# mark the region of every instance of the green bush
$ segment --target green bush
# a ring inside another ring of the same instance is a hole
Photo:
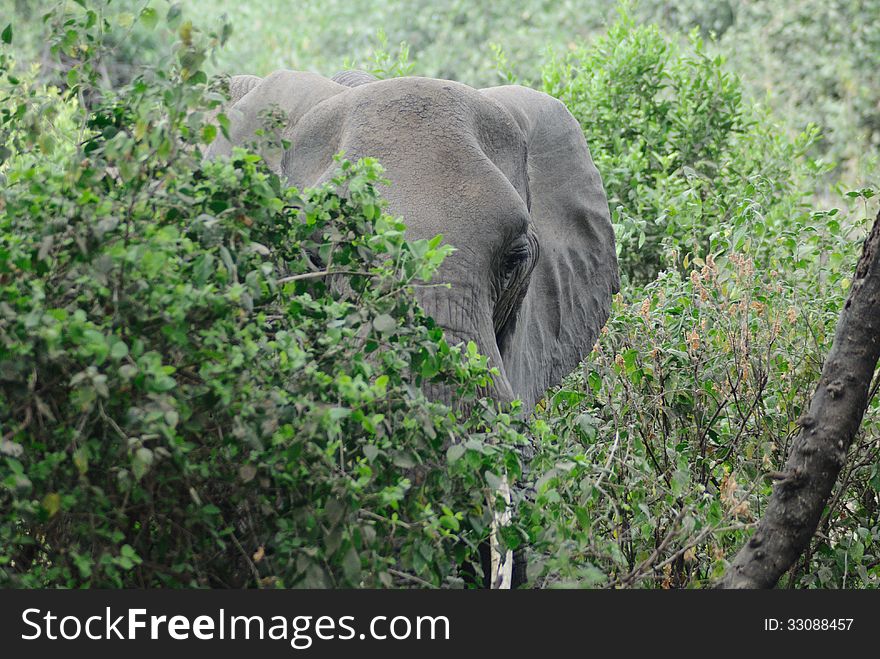
[[[802,279],[774,271],[759,271],[749,254],[731,249],[694,264],[687,277],[671,270],[616,304],[614,316],[587,363],[547,400],[534,425],[540,447],[530,467],[542,475],[531,520],[536,547],[548,546],[534,561],[546,584],[676,587],[708,586],[723,573],[729,558],[745,543],[771,492],[773,473],[781,472],[801,414],[806,410],[830,343],[855,256],[856,243],[837,267],[826,267],[827,285],[806,290]],[[880,578],[880,521],[877,514],[879,448],[874,437],[880,421],[880,402],[875,398],[822,523],[810,555],[784,581],[793,587],[876,586]]]
[[[512,0],[502,3],[450,0],[441,4],[424,0],[300,0],[293,5],[275,0],[180,0],[182,8],[210,19],[226,15],[234,29],[227,46],[207,66],[207,72],[266,74],[281,67],[331,75],[350,62],[375,64],[386,49],[376,43],[376,34],[386,34],[391,44],[407,43],[418,75],[444,77],[478,86],[489,86],[507,80],[493,69],[493,47],[501,47],[516,77],[531,86],[538,84],[545,51],[562,54],[579,43],[603,35],[621,0]],[[708,41],[705,52],[727,58],[727,68],[741,76],[746,97],[770,107],[787,132],[803,132],[811,122],[819,125],[825,138],[810,151],[840,165],[822,186],[832,188],[839,176],[851,186],[876,184],[876,148],[880,141],[877,70],[880,46],[874,25],[880,13],[879,0],[780,0],[776,2],[735,2],[731,0],[641,0],[625,3],[636,20],[661,26],[678,42],[694,29]],[[113,0],[125,29],[123,38],[113,35],[104,70],[107,80],[128,81],[137,65],[154,59],[168,44],[167,35],[131,20],[144,5],[144,0]],[[16,23],[19,34],[16,45],[22,60],[34,58],[43,61],[42,80],[57,84],[59,71],[47,53],[47,35],[40,17],[58,3],[53,0],[0,0],[0,15]],[[149,5],[163,12],[171,0],[152,0]]]
[[[839,166],[826,183],[832,185],[841,177],[850,185],[863,185],[865,181],[877,181],[877,147],[880,143],[880,108],[877,103],[878,79],[875,72],[880,64],[880,37],[874,28],[880,15],[880,3],[876,0],[784,0],[772,3],[738,3],[701,0],[677,0],[674,4],[678,11],[667,12],[669,25],[686,31],[699,24],[704,34],[713,29],[719,37],[713,49],[726,54],[730,67],[743,75],[745,88],[753,98],[770,106],[792,131],[802,130],[810,123],[819,124],[825,137],[812,151]],[[660,17],[659,10],[646,14]]]
[[[532,542],[534,572],[542,585],[689,587],[710,585],[748,536],[767,501],[821,371],[865,233],[873,189],[849,192],[842,210],[812,211],[804,201],[819,188],[826,169],[803,155],[815,136],[813,129],[793,140],[741,98],[739,83],[721,69],[721,60],[705,58],[697,38],[691,55],[678,50],[657,28],[637,26],[625,14],[602,40],[546,67],[545,88],[565,100],[582,124],[612,200],[622,267],[630,276],[590,359],[540,406],[532,427],[538,449],[530,467],[536,475],[534,502],[520,509]],[[876,587],[880,581],[880,450],[875,439],[880,419],[880,403],[875,396],[810,549],[783,581],[793,587]]]
[[[429,278],[448,251],[435,240],[408,242],[400,221],[385,214],[376,187],[383,180],[377,162],[341,163],[331,186],[301,191],[286,188],[255,154],[241,149],[225,161],[203,162],[200,151],[218,132],[203,119],[223,97],[198,67],[224,33],[203,33],[172,13],[179,37],[173,59],[144,71],[118,92],[99,88],[100,73],[87,55],[101,35],[87,12],[76,10],[58,47],[73,65],[67,79],[74,85],[64,97],[21,83],[4,54],[0,69],[0,129],[7,148],[0,216],[0,583],[6,587],[319,586],[461,585],[460,570],[487,536],[500,475],[515,481],[520,473],[517,422],[475,394],[493,375],[473,345],[450,347],[414,300],[411,287]],[[427,381],[449,385],[474,412],[465,418],[424,398],[419,387]],[[65,140],[57,140],[47,107],[72,118]],[[91,113],[68,99],[84,92],[97,99]],[[145,11],[140,20],[152,26],[158,17]],[[315,271],[315,253],[330,271]],[[273,139],[270,120],[262,138]]]
[[[120,86],[132,80],[145,64],[156,64],[160,54],[171,41],[171,32],[155,29],[156,25],[146,21],[137,20],[140,11],[146,9],[149,15],[158,16],[158,10],[169,5],[166,1],[146,3],[142,0],[113,0],[111,12],[104,11],[104,2],[87,3],[83,0],[79,3],[84,14],[91,17],[96,38],[90,39],[86,45],[91,48],[89,58],[104,85]],[[20,59],[39,63],[40,82],[57,86],[65,83],[65,75],[76,59],[76,53],[52,53],[55,45],[66,41],[72,45],[77,39],[77,31],[64,23],[71,15],[56,11],[59,3],[52,0],[0,0],[1,29],[9,22],[14,25],[16,33],[15,50]]]
[[[790,141],[768,115],[744,102],[740,80],[725,69],[721,56],[709,58],[697,33],[691,34],[691,49],[683,49],[655,26],[641,26],[624,12],[601,39],[548,62],[542,74],[544,90],[562,100],[581,123],[607,191],[616,232],[622,272],[631,283],[646,284],[666,265],[671,250],[679,267],[687,255],[706,255],[713,237],[734,228],[733,219],[742,203],[760,204],[766,224],[784,224],[803,203],[803,182],[817,166],[802,156],[818,136],[814,127]],[[761,239],[761,233],[752,233],[748,238]]]
[[[200,151],[218,132],[204,121],[222,99],[222,81],[209,82],[204,72],[230,31],[200,32],[173,7],[164,20],[149,7],[129,26],[101,2],[49,19],[62,92],[0,50],[0,519],[0,586],[457,586],[487,531],[501,475],[517,485],[516,516],[503,535],[511,549],[529,543],[532,586],[695,587],[711,584],[761,513],[823,363],[875,196],[870,186],[849,193],[840,209],[814,210],[809,199],[825,186],[828,166],[810,160],[819,133],[813,126],[793,137],[743,93],[743,85],[695,34],[689,47],[624,15],[601,40],[545,62],[542,86],[568,104],[584,129],[609,192],[626,282],[593,355],[539,405],[527,429],[512,411],[475,398],[492,373],[473,345],[450,347],[414,301],[410,290],[429,278],[446,252],[437,240],[406,242],[401,222],[382,213],[379,164],[342,162],[333,184],[316,190],[288,190],[249,149],[207,164]],[[794,587],[877,587],[880,561],[880,401],[875,397],[809,550],[783,581]],[[136,74],[129,86],[113,91],[99,65],[110,44],[134,25],[160,44],[175,35],[174,56]],[[297,39],[307,61],[308,40],[331,33],[357,58],[342,12],[272,39]],[[405,47],[395,59],[384,46],[358,60],[382,77],[409,71]],[[455,387],[471,413],[466,419],[419,393],[426,381]],[[495,51],[505,79],[529,79],[541,62],[522,63],[526,49]],[[490,76],[480,53],[459,45],[450,67]],[[676,3],[680,24],[706,8],[689,0]],[[710,11],[725,40],[742,27]],[[487,25],[474,23],[464,41],[482,39]],[[390,2],[376,2],[380,17],[400,14]],[[270,115],[261,140],[279,140]],[[257,20],[237,22],[245,34],[262,29]],[[256,38],[265,60],[279,53]],[[19,43],[15,24],[2,37]],[[236,52],[217,61],[250,61]],[[252,19],[261,7],[238,5]],[[520,465],[528,434],[528,469]]]

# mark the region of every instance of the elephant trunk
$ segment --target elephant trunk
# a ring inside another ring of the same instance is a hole
[[[494,376],[491,385],[478,387],[476,394],[477,398],[490,398],[501,403],[510,403],[515,399],[511,386],[504,373],[499,351],[492,335],[490,341],[481,340],[479,333],[466,333],[444,327],[444,333],[447,341],[450,345],[465,344],[474,340],[480,352],[488,357],[489,366],[498,368],[501,374]],[[460,414],[465,415],[470,412],[470,404],[461,401],[458,396],[454,385],[429,383],[424,386],[425,395],[430,399],[439,402],[454,408]]]
[[[447,342],[452,345],[474,341],[481,353],[487,357],[489,366],[498,369],[499,374],[494,377],[491,385],[480,387],[477,392],[477,398],[487,397],[503,403],[511,403],[515,397],[505,371],[495,333],[493,320],[489,305],[485,305],[488,311],[480,313],[479,293],[474,293],[470,299],[471,304],[463,303],[461,292],[463,288],[454,286],[449,289],[431,289],[421,295],[421,303],[443,329]],[[512,494],[505,474],[497,493],[501,495],[507,503],[507,509],[493,512],[489,540],[483,544],[480,551],[483,574],[483,586],[494,589],[508,589],[524,577],[524,565],[520,567],[521,574],[514,575],[515,558],[513,552],[505,547],[501,535],[501,529],[510,523]],[[470,414],[472,404],[459,400],[453,386],[430,384],[425,387],[426,397],[450,406],[462,417]],[[486,504],[490,509],[494,504],[493,494],[488,496]],[[450,295],[450,290],[459,294]]]
[[[481,354],[487,356],[489,365],[499,370],[491,385],[480,387],[476,397],[487,397],[503,403],[511,403],[515,398],[511,384],[507,376],[496,339],[492,316],[492,305],[485,301],[488,296],[486,291],[457,277],[450,270],[439,279],[448,282],[452,287],[429,287],[417,289],[418,299],[425,310],[444,331],[446,340],[450,345],[463,344],[473,341]],[[449,405],[462,413],[469,412],[458,399],[454,386],[430,384],[425,387],[426,395],[431,399]]]
[[[505,548],[501,536],[501,528],[509,525],[511,518],[511,490],[505,475],[498,491],[507,502],[508,508],[502,512],[495,511],[492,518],[490,535],[485,552],[481,553],[482,568],[484,575],[484,586],[493,589],[511,589],[514,578],[514,555],[512,551]],[[446,340],[452,345],[474,340],[480,351],[488,357],[489,365],[499,367],[500,375],[495,377],[492,385],[480,388],[477,393],[477,397],[489,397],[502,402],[510,402],[515,398],[505,374],[493,332],[489,334],[490,340],[479,340],[479,333],[468,335],[449,329],[445,329]],[[425,394],[435,400],[439,400],[452,407],[461,415],[469,415],[471,405],[455,399],[453,389],[448,385],[431,385]],[[491,507],[493,500],[490,496],[487,500],[487,506]]]

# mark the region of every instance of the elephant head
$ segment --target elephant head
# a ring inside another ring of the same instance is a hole
[[[501,374],[491,394],[500,400],[521,399],[528,409],[588,355],[609,314],[612,294],[619,289],[618,267],[606,196],[579,124],[559,100],[519,85],[478,90],[456,82],[416,77],[380,80],[358,72],[346,72],[331,80],[310,73],[278,71],[265,78],[238,76],[232,79],[229,139],[218,137],[209,149],[209,157],[229,153],[233,144],[250,142],[261,123],[261,111],[276,105],[286,116],[283,137],[291,143],[289,149],[264,154],[271,167],[300,189],[329,181],[335,170],[334,154],[344,152],[347,158],[374,157],[383,165],[392,184],[384,191],[391,212],[404,218],[410,239],[430,238],[440,233],[456,250],[443,264],[435,278],[452,286],[423,288],[417,293],[424,308],[446,332],[451,342],[473,340]]]

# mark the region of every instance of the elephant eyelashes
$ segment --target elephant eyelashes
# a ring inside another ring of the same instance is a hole
[[[508,253],[504,258],[502,264],[502,273],[506,283],[513,276],[517,269],[525,265],[529,257],[528,247],[522,247]]]
[[[539,248],[536,236],[530,230],[522,239],[509,248],[501,260],[500,269],[500,284],[499,291],[493,314],[493,322],[497,343],[503,355],[504,350],[505,336],[512,325],[519,307],[526,293],[530,276],[538,260]]]
[[[537,260],[538,252],[538,245],[536,235],[529,231],[513,243],[502,257],[500,270],[502,289],[507,289],[510,285],[520,283],[529,275]]]

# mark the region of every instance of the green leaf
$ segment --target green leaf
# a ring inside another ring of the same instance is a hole
[[[392,316],[385,314],[379,314],[373,321],[374,328],[379,332],[385,334],[393,332],[397,327],[397,323]]]
[[[447,450],[446,457],[447,455],[447,460],[450,464],[454,463],[461,458],[464,454],[466,450],[465,446],[461,444],[452,444]]]
[[[1,35],[0,33],[0,38],[3,42],[7,44],[11,44],[13,36],[12,24],[10,22],[3,30]]]
[[[394,465],[403,469],[409,469],[415,466],[416,462],[412,455],[408,452],[399,452],[394,454],[393,461]]]
[[[180,22],[182,15],[182,8],[180,3],[175,3],[168,10],[166,19],[171,29],[176,29]]]
[[[485,471],[484,476],[489,487],[493,490],[499,490],[502,485],[502,479],[496,474],[490,471]]]
[[[250,464],[244,464],[239,469],[239,475],[242,481],[246,483],[250,482],[256,477],[257,473],[257,469],[254,465]]]
[[[80,447],[74,451],[72,456],[75,467],[81,476],[85,475],[88,470],[88,453],[84,448]]]
[[[363,452],[365,456],[370,463],[374,462],[379,452],[379,448],[372,444],[368,444],[363,447]]]
[[[336,526],[342,519],[346,512],[345,506],[338,500],[334,498],[329,498],[325,504],[325,514],[331,526]]]
[[[361,561],[356,549],[352,546],[345,555],[342,565],[344,574],[351,585],[356,585],[361,580]]]
[[[216,119],[220,126],[223,135],[228,141],[230,138],[229,129],[230,127],[230,123],[227,115],[223,113],[218,113]]]
[[[128,346],[122,341],[116,341],[112,346],[110,352],[110,357],[115,360],[121,359],[128,355]]]
[[[158,22],[158,12],[153,7],[147,7],[142,10],[140,17],[141,22],[149,29],[154,29]]]
[[[93,566],[91,558],[88,556],[79,554],[75,552],[71,552],[72,557],[75,565],[84,579],[91,578]]]
[[[54,492],[46,495],[43,499],[41,503],[42,508],[45,510],[50,518],[55,516],[59,511],[61,507],[61,498],[59,494]]]
[[[203,143],[207,145],[212,143],[216,137],[217,133],[217,129],[215,125],[208,123],[203,125],[202,129],[201,138]]]
[[[153,462],[154,457],[152,451],[145,447],[140,447],[135,453],[132,459],[132,471],[136,479],[139,480],[148,472]]]
[[[439,520],[441,526],[456,532],[460,530],[460,523],[457,518],[451,515],[442,515]]]

